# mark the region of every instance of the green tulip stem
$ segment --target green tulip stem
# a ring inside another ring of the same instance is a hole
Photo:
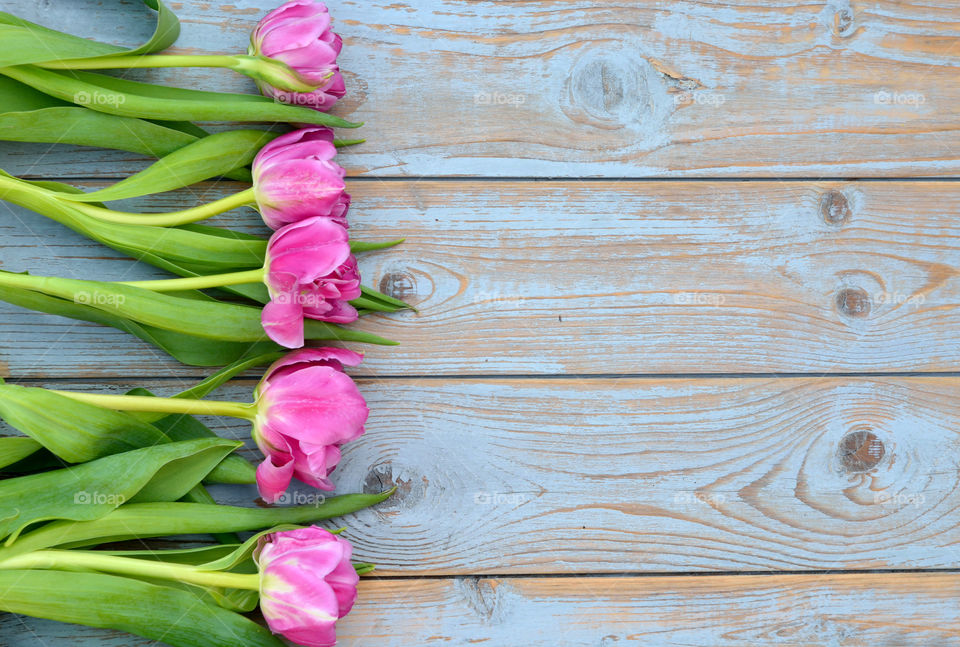
[[[159,226],[174,226],[197,222],[242,206],[256,207],[256,200],[253,186],[232,195],[195,207],[180,211],[160,213],[137,213],[116,211],[91,204],[70,201],[68,197],[63,197],[64,201],[70,204],[77,210],[91,217],[107,222],[122,224],[137,224]]]
[[[175,226],[203,220],[238,207],[249,206],[256,208],[257,203],[254,186],[220,199],[185,210],[160,213],[137,213],[116,211],[92,204],[70,200],[68,195],[58,193],[0,173],[0,199],[6,199],[33,208],[28,202],[55,199],[75,210],[102,221],[123,224],[163,226]],[[35,196],[35,200],[30,200],[31,195]]]
[[[195,399],[126,395],[99,394],[57,390],[50,390],[54,393],[79,401],[105,408],[124,411],[156,412],[174,414],[207,415],[225,416],[251,420],[256,419],[257,409],[256,403],[243,403]]]
[[[91,551],[65,550],[41,550],[8,558],[0,562],[0,569],[46,569],[69,570],[84,569],[129,576],[154,578],[178,581],[203,586],[210,586],[234,589],[259,590],[260,584],[260,573],[248,574],[200,570],[196,567],[183,564],[169,563],[104,554]]]
[[[227,68],[254,79],[290,92],[310,92],[317,89],[319,85],[308,81],[289,65],[277,59],[261,55],[160,55],[124,55],[48,61],[37,64],[38,67],[54,70],[86,70],[148,68],[177,68],[192,67]],[[323,82],[330,78],[331,73],[324,77]]]
[[[228,273],[169,279],[119,282],[124,285],[161,292],[196,290],[243,284],[264,282],[265,268]]]
[[[61,60],[51,60],[40,63],[36,66],[48,69],[73,70],[120,69],[141,68],[179,68],[188,67],[233,68],[237,67],[237,57],[230,55],[161,55],[123,55]]]

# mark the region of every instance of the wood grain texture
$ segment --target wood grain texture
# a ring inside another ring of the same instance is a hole
[[[960,569],[960,440],[959,378],[850,378],[841,378],[448,380],[444,379],[359,380],[372,412],[365,436],[347,446],[334,478],[340,492],[380,491],[397,485],[398,493],[390,501],[337,522],[346,526],[358,560],[376,563],[381,575],[565,574],[933,568]],[[252,506],[255,489],[229,486],[214,490],[221,502]],[[248,438],[249,424],[214,419],[211,426],[227,438]],[[241,380],[216,397],[248,401],[254,382]],[[292,490],[289,502],[311,503],[317,493],[305,486]],[[166,395],[187,385],[167,381],[146,386]],[[117,393],[143,380],[113,384]],[[77,384],[72,389],[103,389],[95,384]]]
[[[346,47],[341,59],[350,92],[334,112],[367,123],[358,133],[369,140],[338,157],[351,177],[353,235],[360,238],[409,237],[403,246],[362,259],[367,283],[417,304],[421,311],[364,320],[362,327],[403,342],[397,349],[369,348],[366,363],[353,372],[373,411],[365,436],[347,447],[334,478],[341,493],[399,488],[390,502],[342,519],[358,560],[377,562],[380,570],[361,584],[361,601],[340,625],[341,645],[652,646],[960,645],[960,515],[960,220],[960,183],[895,179],[957,176],[960,6],[952,0],[831,0],[804,5],[786,0],[613,1],[328,0]],[[0,374],[30,384],[119,392],[138,385],[169,395],[204,375],[117,331],[0,305]],[[24,211],[0,203],[0,268],[87,278],[133,279],[165,276]],[[2,8],[49,26],[129,45],[149,37],[151,13],[138,3],[47,0]],[[135,154],[60,146],[0,143],[0,168],[35,178],[125,177],[148,163]],[[276,0],[239,0],[224,3],[171,3],[185,24],[178,52],[216,53],[245,51],[250,29]],[[0,613],[0,645],[144,647],[158,643],[122,634]],[[193,87],[253,92],[251,81],[225,71],[150,70],[125,76]],[[124,203],[132,209],[175,210],[237,190],[230,182]],[[247,440],[246,457],[259,459],[244,421],[204,418],[219,435]],[[255,487],[214,486],[223,503],[256,505]],[[249,211],[227,214],[219,222],[251,232],[265,232]],[[222,389],[218,398],[248,400],[255,381],[249,376]],[[886,181],[679,181],[711,179],[878,178]],[[318,492],[297,485],[286,501],[311,504]],[[950,569],[950,573],[865,572],[875,569]],[[850,374],[932,371],[938,376],[875,376]]]
[[[547,182],[425,181],[353,181],[352,235],[361,239],[408,238],[400,247],[363,257],[365,282],[416,304],[421,312],[365,318],[358,326],[401,342],[401,347],[368,348],[362,375],[830,373],[869,371],[955,371],[960,361],[960,184],[937,182]],[[7,374],[23,377],[75,375],[78,365],[89,375],[198,375],[197,369],[184,369],[144,343],[116,331],[1,305],[0,359],[8,364]],[[7,270],[119,280],[162,276],[25,210],[0,206],[0,238],[6,242],[0,266]],[[224,195],[236,188],[221,183],[150,199],[150,209],[173,209]],[[257,232],[257,215],[244,210],[222,220],[228,224]]]
[[[620,3],[614,0],[556,0],[548,3],[424,0],[416,2],[333,0],[328,3],[347,45],[341,58],[350,92],[335,112],[367,124],[363,130],[370,143],[343,156],[351,174],[412,177],[452,175],[566,177],[727,176],[754,177],[815,176],[876,177],[957,175],[960,165],[957,122],[960,9],[953,0],[835,0],[804,4],[781,0]],[[198,53],[243,52],[257,19],[277,4],[272,0],[238,0],[233,3],[172,3],[185,24],[179,51]],[[140,7],[83,0],[63,12],[56,2],[15,4],[23,17],[80,34],[131,43],[146,39],[148,11]],[[9,170],[47,176],[115,176],[137,168],[136,155],[98,152],[92,166],[90,152],[7,145]],[[221,70],[194,73],[138,72],[129,76],[215,89],[253,91],[249,80]]]
[[[689,647],[696,644],[723,647],[841,645],[849,647],[899,647],[905,645],[960,645],[960,627],[954,607],[960,588],[954,574],[805,575],[768,576],[573,578],[492,578],[381,580],[368,576],[360,585],[360,599],[351,614],[337,624],[340,647],[425,645],[464,646],[473,645],[543,647],[613,647],[617,645],[648,645],[654,647]],[[114,647],[146,647],[158,644],[128,635],[3,614],[0,618],[0,631],[10,647],[32,647],[36,645],[87,644]]]

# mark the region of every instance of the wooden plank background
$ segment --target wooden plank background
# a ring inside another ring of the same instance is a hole
[[[361,327],[400,340],[397,348],[370,348],[356,374],[373,410],[367,434],[347,449],[336,479],[341,492],[399,487],[391,502],[343,520],[358,556],[380,566],[362,585],[361,602],[339,626],[343,645],[908,645],[960,645],[960,436],[960,208],[958,115],[960,6],[950,0],[788,2],[783,0],[618,3],[605,1],[334,0],[328,3],[346,43],[342,61],[350,91],[335,113],[367,123],[359,132],[369,141],[341,155],[350,177],[352,231],[357,238],[408,237],[404,245],[362,259],[365,282],[417,304],[421,312],[366,318]],[[203,375],[116,331],[0,305],[0,375],[22,383],[119,392],[138,384],[170,394]],[[0,268],[116,280],[162,276],[30,212],[0,205]],[[100,186],[144,167],[134,154],[45,145],[1,144],[0,168],[19,174]],[[2,8],[47,26],[133,44],[149,36],[148,11],[134,3],[16,1]],[[184,24],[178,52],[217,53],[244,50],[250,29],[274,0],[172,4]],[[146,646],[144,639],[6,614],[0,617],[0,645]],[[122,205],[126,208],[169,211],[236,191],[231,182],[214,182]],[[130,77],[249,92],[249,81],[222,71],[139,71]],[[232,486],[215,491],[223,502],[253,505],[255,489]],[[263,233],[251,211],[236,211],[217,222]],[[251,375],[222,390],[223,397],[248,399],[255,381]],[[211,419],[218,434],[247,439],[245,425]]]

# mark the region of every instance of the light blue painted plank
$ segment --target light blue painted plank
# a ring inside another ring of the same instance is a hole
[[[350,92],[335,112],[367,124],[362,130],[369,143],[342,156],[351,174],[412,177],[457,175],[562,177],[779,176],[937,176],[958,174],[957,84],[959,55],[950,46],[957,37],[957,5],[949,0],[854,4],[841,0],[799,6],[785,1],[672,3],[577,0],[543,7],[521,3],[422,0],[414,2],[333,0],[329,5],[347,45],[341,58]],[[192,54],[241,52],[257,19],[276,4],[272,0],[238,0],[232,4],[182,3],[176,7],[185,24],[180,46]],[[141,7],[80,0],[67,11],[55,3],[12,2],[9,8],[46,25],[128,44],[145,39],[147,11]],[[137,167],[136,156],[65,151],[48,154],[49,146],[3,146],[11,170],[51,176],[117,176]],[[251,91],[252,83],[229,72],[218,70],[192,73],[151,71],[130,76],[206,88]]]
[[[960,445],[955,432],[960,423],[959,378],[837,378],[669,379],[361,379],[358,383],[372,410],[366,434],[344,448],[344,459],[332,477],[341,493],[399,488],[394,499],[340,520],[359,560],[377,563],[380,574],[414,576],[625,573],[960,568],[960,524],[954,511],[960,506]],[[214,492],[224,502],[253,505],[253,488],[220,488]],[[247,438],[249,425],[213,420],[213,428],[227,437]],[[249,400],[252,380],[226,388],[215,397],[240,401]],[[183,388],[169,382],[146,384],[160,394]],[[294,501],[309,501],[316,492],[300,486]],[[119,393],[137,383],[128,381],[110,386]],[[77,390],[104,388],[95,384],[76,384]]]
[[[568,182],[353,181],[352,233],[356,238],[379,240],[408,236],[403,246],[363,257],[361,266],[366,283],[412,301],[421,311],[365,318],[360,327],[401,342],[400,347],[369,347],[361,372],[368,375],[823,373],[870,371],[954,371],[960,362],[960,184],[936,182],[784,182],[778,183]],[[194,375],[139,341],[112,330],[0,305],[0,358],[13,376],[91,375]],[[149,271],[30,213],[1,206],[0,215],[3,269],[79,277],[146,278]],[[171,210],[196,203],[189,192],[130,203]],[[258,218],[248,210],[228,221],[253,229]],[[222,184],[206,193],[208,199],[233,190]]]

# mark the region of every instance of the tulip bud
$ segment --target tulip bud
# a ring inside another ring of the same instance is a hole
[[[358,311],[348,302],[361,296],[360,278],[356,260],[350,252],[347,230],[328,218],[314,217],[290,224],[275,232],[268,243],[264,279],[272,300],[263,307],[260,320],[266,333],[274,341],[289,348],[298,348],[304,345],[304,318],[335,323],[349,323],[358,319]]]
[[[260,609],[271,631],[305,647],[330,647],[336,644],[335,622],[351,610],[357,598],[358,575],[351,562],[352,546],[348,541],[317,526],[272,533],[261,538],[254,553],[254,558],[260,570]]]
[[[265,223],[274,230],[305,218],[323,216],[332,219],[347,228],[346,214],[351,198],[345,191],[345,170],[332,160],[336,154],[332,130],[321,127],[310,127],[284,134],[265,145],[254,159],[252,168],[255,198]]]
[[[277,83],[265,78],[258,82],[261,92],[265,95],[286,103],[327,111],[345,94],[345,84],[336,61],[342,47],[342,39],[331,30],[331,20],[325,4],[311,0],[292,0],[267,14],[259,23],[251,36],[250,54],[263,56],[281,61],[294,69],[300,79],[312,86],[307,90],[300,90]]]

